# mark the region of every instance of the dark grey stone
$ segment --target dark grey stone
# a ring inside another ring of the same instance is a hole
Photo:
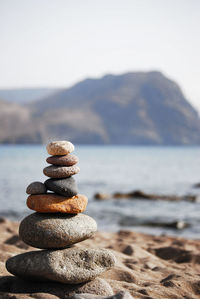
[[[72,197],[78,194],[78,188],[75,179],[72,177],[67,177],[69,178],[59,179],[49,179],[45,181],[45,185],[47,189],[56,193],[60,195],[68,197]]]

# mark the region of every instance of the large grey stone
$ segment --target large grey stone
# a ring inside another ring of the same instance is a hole
[[[67,177],[69,178],[59,179],[49,179],[45,181],[45,185],[47,188],[47,189],[52,191],[56,193],[57,194],[62,195],[66,197],[72,197],[78,194],[78,188],[75,179],[72,177]]]
[[[109,250],[103,249],[93,249],[71,248],[60,250],[50,250],[34,251],[25,253],[9,258],[6,263],[7,270],[14,275],[27,279],[38,281],[55,281],[68,284],[77,284],[89,281],[95,278],[105,271],[114,266],[115,262],[115,257]]]
[[[97,225],[95,220],[87,215],[81,214],[74,215],[54,213],[52,214],[34,213],[24,218],[20,225],[19,230],[19,235],[23,241],[27,244],[37,248],[45,249],[50,248],[64,248],[73,244],[89,238],[95,233],[97,229]]]

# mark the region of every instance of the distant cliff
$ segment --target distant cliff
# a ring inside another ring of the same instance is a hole
[[[145,145],[193,145],[200,144],[200,120],[196,111],[187,101],[177,84],[164,76],[159,72],[138,72],[134,73],[128,73],[121,75],[107,75],[100,79],[87,79],[67,89],[63,89],[43,99],[24,106],[2,102],[0,102],[0,143],[39,143],[46,142],[50,139],[68,139],[75,143],[96,144],[122,144]],[[17,105],[15,109],[12,105]]]

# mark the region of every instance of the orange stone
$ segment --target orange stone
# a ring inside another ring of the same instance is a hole
[[[63,213],[76,214],[85,211],[87,205],[88,199],[85,195],[79,194],[70,198],[66,198],[66,197],[51,193],[47,194],[34,195],[30,195],[27,199],[27,207],[38,212],[45,213],[56,213],[58,212]]]

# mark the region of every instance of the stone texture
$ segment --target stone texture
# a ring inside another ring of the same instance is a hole
[[[45,181],[45,185],[47,189],[52,191],[63,196],[68,197],[72,197],[78,194],[78,188],[75,179],[72,177],[67,177],[69,178],[59,179],[49,179]]]
[[[47,214],[33,213],[22,220],[19,229],[19,235],[22,240],[27,244],[34,247],[43,249],[54,248],[64,248],[73,244],[84,240],[89,238],[93,236],[97,229],[97,225],[95,220],[87,215],[81,214],[76,215],[56,214]]]
[[[84,212],[86,208],[88,200],[86,196],[81,194],[77,194],[77,195],[70,198],[59,195],[52,193],[46,193],[48,194],[36,195],[30,195],[27,199],[27,204],[28,208],[41,213],[59,213],[57,212],[64,213],[75,214]]]
[[[103,249],[92,249],[70,248],[61,250],[52,250],[34,251],[25,253],[9,258],[6,263],[7,270],[14,275],[27,279],[38,281],[55,281],[68,284],[77,284],[89,281],[95,278],[115,265],[115,257],[109,250]]]
[[[133,298],[129,292],[123,291],[121,291],[116,294],[108,297],[106,295],[106,297],[104,296],[91,294],[87,293],[75,294],[70,298],[73,299],[133,299]]]
[[[26,193],[29,194],[42,194],[46,193],[47,189],[45,185],[41,182],[35,181],[37,182],[31,182],[33,183],[29,184],[26,190]]]
[[[82,293],[80,294],[75,294],[70,298],[73,299],[104,299],[106,298],[98,295],[95,295],[87,293]]]
[[[80,170],[78,166],[75,165],[73,166],[68,167],[64,166],[56,166],[52,165],[52,166],[45,167],[43,170],[43,173],[47,176],[53,178],[66,178],[76,174],[79,173]]]
[[[66,155],[74,151],[74,146],[71,142],[67,141],[53,141],[55,142],[50,142],[46,147],[48,154],[53,155]]]
[[[59,166],[72,166],[78,163],[79,160],[77,156],[72,154],[67,154],[69,155],[57,156],[51,156],[46,159],[46,161],[47,163]]]
[[[11,276],[5,276],[0,279],[0,299],[3,291],[6,296],[9,293],[13,294],[13,295],[18,293],[22,296],[25,294],[30,295],[31,298],[42,299],[52,299],[53,296],[57,296],[57,298],[67,299],[71,299],[74,294],[78,294],[85,293],[103,296],[109,296],[113,295],[112,288],[107,281],[103,279],[98,277],[91,281],[81,284],[73,285],[65,284],[61,284],[57,282],[37,282],[33,281],[23,280],[17,277]],[[43,298],[39,298],[41,294],[43,294]],[[11,298],[5,296],[5,299]],[[16,297],[21,298],[22,297]]]

